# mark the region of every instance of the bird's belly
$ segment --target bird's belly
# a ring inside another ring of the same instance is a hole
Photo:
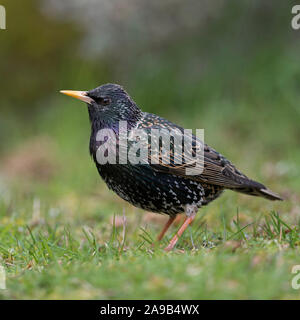
[[[187,204],[195,204],[199,207],[202,205],[204,193],[203,187],[197,182],[168,174],[155,172],[151,167],[140,165],[103,165],[97,167],[101,176],[109,187],[123,199],[129,202],[133,205],[149,211],[165,213],[170,215],[174,215],[178,213],[183,212]]]

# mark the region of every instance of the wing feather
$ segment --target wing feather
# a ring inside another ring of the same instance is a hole
[[[182,142],[182,150],[184,150],[184,143],[187,141],[192,144],[192,153],[176,153],[176,149],[172,144],[170,150],[165,150],[162,154],[162,148],[158,148],[155,155],[148,152],[149,156],[148,160],[153,169],[158,172],[163,172],[201,182],[203,182],[220,186],[227,188],[237,188],[246,185],[253,181],[243,174],[228,160],[222,155],[212,148],[207,145],[202,143],[195,135],[191,135],[188,139]],[[159,129],[163,127],[170,130],[177,129],[182,133],[184,129],[163,118],[157,118],[157,116],[150,114],[146,114],[145,118],[141,126],[144,130]],[[204,167],[201,173],[190,175],[187,174],[187,169],[194,168],[197,160],[195,157],[200,146],[204,149],[203,156],[203,160]],[[156,163],[153,163],[153,158],[156,158]],[[164,159],[169,159],[170,161],[165,162]],[[155,121],[150,121],[154,118],[155,116]],[[189,138],[192,141],[188,141]]]

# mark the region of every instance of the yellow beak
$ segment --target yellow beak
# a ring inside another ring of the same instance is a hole
[[[62,90],[59,92],[64,94],[80,100],[89,104],[91,104],[94,100],[91,98],[87,96],[87,91],[80,91],[66,90]]]

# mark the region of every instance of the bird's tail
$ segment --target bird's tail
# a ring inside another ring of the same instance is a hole
[[[254,196],[258,196],[263,197],[270,200],[284,200],[282,197],[269,189],[262,184],[255,181],[248,179],[247,184],[242,186],[243,187],[236,188],[234,189],[235,191]]]
[[[259,195],[266,198],[270,200],[279,200],[283,201],[284,199],[279,195],[267,188],[265,189],[263,189],[259,190],[259,194],[257,195]]]

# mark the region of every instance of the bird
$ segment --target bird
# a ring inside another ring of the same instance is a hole
[[[99,174],[109,188],[115,192],[120,197],[134,206],[149,211],[162,214],[166,214],[170,217],[156,239],[160,241],[174,221],[178,214],[185,213],[185,220],[164,250],[170,251],[175,247],[180,237],[195,218],[199,208],[203,207],[216,199],[227,189],[248,195],[261,197],[271,200],[284,200],[281,196],[272,191],[262,184],[249,178],[235,167],[228,159],[211,147],[199,140],[195,135],[191,134],[189,138],[192,142],[192,156],[174,148],[174,140],[169,153],[169,162],[163,160],[161,144],[159,142],[157,152],[153,153],[157,161],[149,161],[135,163],[127,162],[120,162],[119,152],[125,146],[121,144],[121,137],[120,122],[126,122],[125,134],[127,138],[136,130],[143,130],[148,134],[154,129],[163,129],[182,133],[185,129],[168,120],[152,113],[143,112],[121,85],[108,83],[88,91],[61,90],[61,93],[83,101],[87,104],[91,130],[89,148],[90,154],[95,163]],[[188,175],[186,170],[196,164],[193,155],[200,144],[202,146],[203,158],[203,164],[200,170]],[[98,151],[106,145],[106,157],[109,150],[113,150],[112,145],[116,146],[114,161],[99,161]],[[114,139],[99,140],[98,134],[102,130],[114,133]],[[182,158],[181,163],[177,163],[176,158]],[[146,139],[146,145],[150,141]]]

